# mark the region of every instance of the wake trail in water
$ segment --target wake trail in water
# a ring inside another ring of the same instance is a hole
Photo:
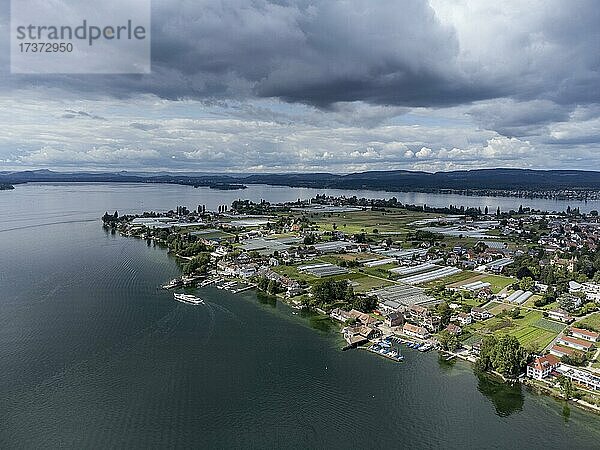
[[[0,229],[0,233],[14,231],[29,229],[33,228],[37,228],[49,226],[65,224],[85,223],[94,222],[98,219],[87,219],[85,220],[74,220],[66,221],[50,222],[39,224],[27,225],[5,229]]]

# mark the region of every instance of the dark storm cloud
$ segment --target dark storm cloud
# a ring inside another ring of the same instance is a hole
[[[12,87],[39,83],[76,91],[123,97],[139,93],[150,93],[169,99],[280,97],[286,101],[311,104],[326,108],[337,102],[361,101],[381,105],[439,107],[507,96],[521,101],[544,99],[563,106],[600,101],[599,76],[600,8],[592,1],[552,2],[547,8],[525,16],[520,23],[518,14],[509,15],[512,22],[504,24],[504,33],[497,33],[486,52],[473,55],[468,42],[460,42],[455,29],[461,25],[445,19],[423,0],[387,1],[358,0],[347,2],[326,0],[306,2],[302,1],[229,0],[217,2],[208,0],[192,2],[160,1],[153,4],[152,51],[152,74],[135,76],[82,76],[11,77]],[[485,17],[477,17],[477,24],[466,24],[486,30]]]
[[[13,85],[46,84],[80,92],[96,92],[122,97],[135,93],[153,93],[164,98],[279,97],[287,101],[313,104],[325,107],[334,102],[359,100],[376,104],[423,106],[457,104],[502,93],[484,82],[477,83],[461,74],[457,65],[458,43],[451,27],[442,25],[429,5],[424,1],[384,2],[359,1],[349,2],[280,2],[228,0],[223,2],[204,1],[192,2],[155,2],[153,12],[152,45],[152,74],[141,76],[46,76],[42,79],[34,76],[11,77]]]
[[[11,135],[0,143],[0,164],[64,165],[137,165],[164,168],[207,164],[220,170],[236,167],[259,170],[323,170],[328,167],[347,171],[374,168],[450,169],[489,166],[589,168],[598,164],[600,143],[600,9],[593,0],[504,0],[402,0],[317,0],[277,1],[255,0],[154,0],[153,5],[152,46],[152,74],[122,76],[94,75],[17,76],[8,74],[7,8],[0,8],[0,101],[5,103],[3,121]],[[49,109],[52,117],[69,119],[47,124]],[[86,114],[107,118],[103,123],[92,121]]]

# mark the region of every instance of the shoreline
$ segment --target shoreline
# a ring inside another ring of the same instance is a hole
[[[293,309],[304,309],[300,302],[281,293],[271,294],[259,288],[244,275],[234,274],[226,275],[227,271],[219,274],[213,267],[211,271],[202,275],[203,281],[199,282],[200,287],[216,284],[218,289],[226,289],[234,294],[251,289],[256,293],[264,294],[279,300]],[[472,366],[478,359],[467,351],[456,352],[437,350],[441,353],[449,356],[448,360],[456,358],[472,363]],[[486,374],[497,376],[503,383],[513,384],[518,382],[526,386],[535,385],[532,380],[527,379],[522,375],[516,379],[508,379],[498,372],[486,372]],[[567,401],[575,406],[598,415],[600,414],[600,407],[578,399]],[[398,328],[382,328],[383,334],[382,339],[392,336],[415,343],[414,337],[398,333]],[[305,307],[310,311],[330,320],[335,324],[339,332],[344,325],[333,319],[327,311],[317,308]],[[540,389],[539,391],[552,397],[564,400],[562,396],[558,395],[550,389]],[[189,258],[170,251],[168,246],[166,252],[180,261],[189,261]],[[236,283],[246,285],[241,291],[231,289],[226,285]],[[364,345],[356,346],[372,353],[379,353]],[[144,238],[136,235],[119,233],[124,237],[133,237]],[[156,238],[145,238],[153,241],[163,247]],[[397,358],[391,358],[383,354],[379,355],[398,362]],[[191,281],[189,287],[197,288],[196,283]],[[378,340],[369,339],[376,344]],[[182,269],[181,276],[185,275]]]

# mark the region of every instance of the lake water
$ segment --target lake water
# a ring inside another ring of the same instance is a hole
[[[572,408],[566,410],[561,402],[476,376],[468,363],[446,363],[434,353],[422,354],[404,348],[405,362],[395,363],[358,350],[342,352],[340,336],[314,317],[294,315],[286,305],[262,301],[252,292],[236,295],[210,288],[199,291],[208,304],[196,308],[173,301],[170,293],[156,289],[159,284],[179,274],[178,264],[163,251],[142,241],[105,233],[98,218],[107,210],[125,212],[206,204],[210,209],[239,197],[275,201],[311,197],[315,190],[254,186],[242,192],[214,191],[177,186],[119,185],[76,185],[26,185],[0,194],[0,448],[154,448],[177,447],[230,448],[597,448],[600,441],[600,417]]]

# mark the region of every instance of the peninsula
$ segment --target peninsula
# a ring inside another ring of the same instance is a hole
[[[600,335],[600,221],[596,210],[584,215],[577,208],[551,213],[522,207],[508,211],[458,207],[439,208],[402,204],[395,199],[376,200],[319,195],[311,200],[277,204],[239,200],[209,212],[203,204],[191,210],[184,206],[165,212],[147,212],[141,215],[104,214],[103,223],[108,228],[164,246],[181,261],[184,277],[170,282],[166,289],[184,285],[215,286],[237,292],[253,287],[299,308],[309,309],[337,323],[348,348],[360,347],[397,361],[402,360],[402,345],[425,351],[436,348],[450,359],[457,357],[473,362],[478,369],[495,373],[507,380],[519,380],[545,392],[597,411],[600,404],[600,367],[598,342]]]

